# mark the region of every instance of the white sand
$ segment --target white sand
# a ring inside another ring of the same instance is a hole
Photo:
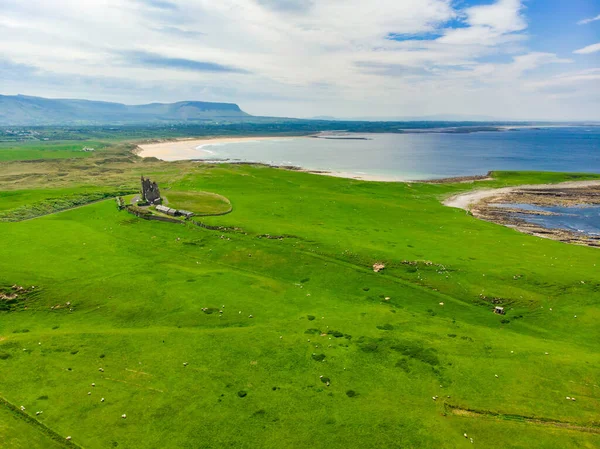
[[[212,153],[202,148],[206,146],[230,143],[239,143],[251,141],[278,140],[304,138],[302,137],[216,137],[215,138],[178,140],[155,143],[143,144],[138,146],[139,150],[138,155],[142,157],[154,157],[166,161],[170,161],[211,158]]]
[[[600,185],[600,181],[596,180],[589,181],[572,181],[554,184],[521,185],[519,186],[509,187],[494,189],[476,190],[453,196],[445,200],[443,204],[447,206],[466,210],[470,210],[471,206],[486,198],[509,193],[516,190],[521,190],[525,189],[530,190],[541,190],[551,188],[570,188],[587,187]]]
[[[154,157],[166,161],[172,161],[196,159],[209,159],[214,155],[206,146],[230,143],[239,143],[253,141],[291,139],[306,138],[303,136],[290,137],[284,136],[282,137],[219,137],[203,139],[181,139],[156,143],[143,144],[138,146],[139,150],[138,155],[142,157]],[[352,179],[369,181],[390,182],[401,182],[406,180],[390,176],[345,172],[338,172],[304,169],[300,171],[316,174]]]
[[[360,180],[365,181],[388,182],[411,182],[407,180],[400,178],[396,178],[392,176],[369,174],[346,172],[325,171],[315,170],[311,170],[307,169],[301,171],[309,173],[342,178]]]

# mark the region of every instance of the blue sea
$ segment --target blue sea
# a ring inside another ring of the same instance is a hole
[[[467,134],[433,133],[413,134],[352,134],[347,136],[364,138],[368,140],[303,138],[210,144],[201,146],[198,158],[207,158],[205,151],[209,152],[209,159],[268,163],[274,165],[291,165],[313,170],[340,172],[361,177],[373,176],[401,180],[420,180],[485,174],[491,170],[525,170],[600,173],[600,127],[578,127],[518,128],[513,130],[478,132]]]
[[[551,212],[555,215],[538,215],[523,213],[515,213],[512,215],[529,223],[536,224],[543,227],[553,229],[564,229],[575,232],[583,233],[592,236],[600,236],[600,206],[590,205],[584,205],[576,207],[546,206],[542,207],[528,204],[498,204],[497,207],[506,207],[515,208],[528,211],[542,211]]]

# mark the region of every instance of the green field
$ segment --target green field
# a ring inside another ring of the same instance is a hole
[[[170,206],[179,209],[187,210],[193,212],[198,216],[209,215],[223,215],[232,211],[232,205],[228,199],[220,195],[208,192],[194,192],[169,191],[163,192],[163,196],[166,197]]]
[[[0,162],[5,161],[24,161],[48,159],[56,159],[85,158],[93,156],[96,151],[100,151],[107,146],[107,143],[95,141],[85,141],[81,142],[30,142],[8,143],[0,143]],[[84,147],[94,148],[95,152],[83,152]]]
[[[56,203],[55,198],[81,198],[97,192],[135,191],[140,174],[157,181],[170,204],[199,211],[216,206],[200,192],[213,192],[231,201],[233,213],[200,219],[206,224],[231,229],[213,232],[193,225],[144,221],[118,209],[113,198],[61,212],[54,208],[30,207],[29,220],[0,222],[0,294],[11,295],[15,284],[25,288],[16,299],[0,300],[0,399],[0,448],[61,447],[53,435],[72,436],[72,443],[85,448],[463,448],[595,448],[600,446],[600,252],[594,248],[567,245],[478,220],[461,210],[443,207],[441,200],[464,189],[595,177],[586,175],[497,172],[494,181],[465,184],[370,183],[256,166],[207,165],[148,161],[108,148],[106,153],[79,160],[0,163],[0,212],[11,217],[23,206]],[[506,316],[493,315],[494,301],[508,309]],[[386,265],[378,274],[371,267],[378,261]]]

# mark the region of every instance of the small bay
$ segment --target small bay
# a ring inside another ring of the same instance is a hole
[[[211,144],[203,145],[198,148],[198,158],[213,160],[241,161],[296,166],[311,170],[321,170],[367,178],[384,178],[392,180],[420,180],[464,176],[482,175],[491,170],[519,170],[600,173],[600,126],[575,127],[521,128],[510,130],[456,134],[451,133],[349,134],[350,139],[298,138]]]

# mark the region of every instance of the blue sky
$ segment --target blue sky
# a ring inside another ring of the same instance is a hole
[[[0,0],[0,93],[80,98],[137,103],[195,100],[235,102],[252,114],[305,117],[324,115],[343,117],[396,117],[447,114],[496,117],[506,119],[600,120],[600,0],[179,0],[52,0]]]

